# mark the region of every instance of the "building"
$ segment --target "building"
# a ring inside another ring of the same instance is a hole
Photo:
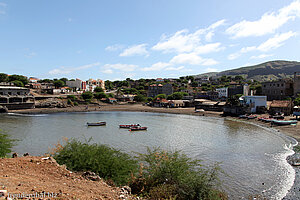
[[[72,80],[66,81],[66,85],[70,88],[75,88],[77,90],[82,90],[85,84],[83,84],[83,81],[79,79],[75,79],[77,80]]]
[[[37,83],[40,79],[34,77],[30,77],[29,79],[29,83]]]
[[[178,108],[179,107],[184,107],[185,105],[184,100],[171,100],[169,101],[170,107]]]
[[[4,86],[0,86],[0,105],[3,106],[4,106],[9,110],[23,109],[34,108],[35,102],[34,96],[30,94],[30,89],[21,87]]]
[[[280,80],[271,82],[263,82],[262,85],[262,95],[263,95],[267,96],[267,100],[269,101],[276,100],[281,100],[285,99],[294,95],[293,89],[294,87],[293,80],[289,79],[282,79],[284,80]]]
[[[248,113],[264,113],[267,108],[267,97],[265,96],[242,96],[240,99],[242,105],[248,107]]]
[[[296,95],[300,94],[300,72],[295,72],[294,75],[294,96],[298,96]]]
[[[164,82],[164,79],[160,78],[158,78],[157,77],[156,82]]]
[[[230,87],[228,87],[228,92],[227,90],[228,97],[234,97],[232,96],[236,95],[240,94],[244,96],[248,96],[249,94],[250,88],[248,84],[244,84],[246,85],[234,85]]]
[[[269,110],[270,114],[274,114],[278,113],[286,115],[290,115],[292,113],[293,105],[291,100],[273,100],[270,106]]]
[[[90,80],[86,81],[86,85],[85,87],[86,87],[85,91],[89,91],[93,92],[96,87],[101,87],[104,91],[105,89],[105,83],[104,81],[99,79],[96,80],[92,79],[88,79]],[[82,87],[84,88],[84,86]]]
[[[152,97],[153,98],[159,94],[171,95],[173,93],[173,89],[172,84],[164,84],[166,85],[158,84],[152,84],[154,85],[150,85],[148,89],[148,97]]]
[[[217,87],[216,92],[218,92],[218,97],[219,99],[223,98],[227,98],[228,96],[228,87],[224,87],[222,88],[218,88]]]

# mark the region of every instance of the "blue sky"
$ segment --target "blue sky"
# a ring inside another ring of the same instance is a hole
[[[59,78],[63,77],[84,79],[93,78],[119,80],[127,78],[137,79],[142,78],[175,77],[198,74],[206,72],[219,71],[260,63],[271,60],[288,60],[299,61],[300,33],[300,0],[244,0],[210,1],[188,0],[112,0],[108,1],[100,0],[65,0],[61,1],[55,0],[42,1],[38,0],[0,0],[0,72],[11,74],[20,74],[42,78]]]

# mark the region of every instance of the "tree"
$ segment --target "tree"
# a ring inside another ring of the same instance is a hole
[[[149,102],[153,101],[153,98],[151,97],[147,97],[147,102]]]
[[[23,82],[19,81],[20,80],[16,80],[11,82],[13,83],[13,84],[18,87],[24,87],[24,86]]]
[[[198,87],[198,82],[194,81],[191,83],[192,88],[193,87]]]
[[[294,103],[295,106],[300,106],[300,95],[299,93],[297,98],[295,98]]]
[[[65,85],[63,81],[61,80],[56,80],[55,82],[54,80],[54,85],[56,88],[60,88],[64,86]]]
[[[104,92],[104,90],[100,87],[96,87],[94,90],[94,92],[98,93],[99,92]]]
[[[159,94],[153,99],[158,99],[158,98],[162,99],[166,99],[166,94]]]
[[[144,95],[140,94],[138,94],[134,97],[134,101],[141,102],[143,102],[147,100],[147,99]]]
[[[107,96],[104,92],[98,92],[95,94],[94,95],[96,99],[108,98],[108,94]]]
[[[111,81],[107,80],[105,82],[105,88],[109,90],[113,89],[113,85]]]
[[[4,157],[9,153],[11,153],[11,148],[13,147],[15,140],[11,139],[9,135],[2,133],[1,129],[0,131],[0,157]]]
[[[68,79],[66,78],[60,78],[62,79],[58,79],[64,82],[64,85],[66,85],[66,81],[68,81]]]
[[[7,82],[8,80],[8,75],[4,73],[0,73],[0,82]]]
[[[86,92],[81,95],[84,100],[87,101],[92,99],[93,97],[93,93],[89,91],[87,92]]]
[[[19,75],[12,75],[8,77],[8,81],[11,82],[12,82],[16,80],[21,81],[24,85],[28,84],[29,81],[28,80],[25,76]]]

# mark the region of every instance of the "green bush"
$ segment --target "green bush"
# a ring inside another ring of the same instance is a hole
[[[201,165],[199,160],[192,160],[185,155],[178,152],[165,152],[158,149],[152,150],[148,149],[148,153],[144,154],[140,154],[139,158],[140,162],[145,164],[141,168],[139,176],[133,178],[130,184],[133,193],[145,196],[151,199],[203,199],[207,200],[220,199],[226,199],[225,195],[217,189],[221,183],[218,177],[220,170],[218,164],[211,168],[208,168]]]
[[[101,177],[109,181],[113,181],[114,184],[119,185],[123,185],[128,183],[130,179],[132,173],[136,173],[138,166],[137,161],[127,154],[123,153],[118,150],[111,148],[105,145],[95,144],[90,144],[87,142],[83,143],[74,139],[69,141],[59,150],[54,154],[54,158],[56,159],[59,164],[65,164],[70,170],[79,171],[91,171],[97,173]]]
[[[74,101],[78,98],[74,95],[69,95],[66,97],[72,101]]]
[[[79,105],[78,102],[74,102],[74,106],[78,106]]]
[[[9,135],[1,133],[2,132],[0,129],[0,157],[4,157],[8,154],[11,153],[11,149],[13,146],[13,144],[15,140],[11,139],[9,136]]]
[[[93,98],[93,93],[89,91],[87,92],[86,92],[81,95],[84,100],[88,102],[89,101]]]

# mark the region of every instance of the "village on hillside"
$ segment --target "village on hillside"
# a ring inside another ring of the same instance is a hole
[[[196,112],[203,110],[224,112],[224,115],[233,115],[237,116],[245,114],[264,113],[287,115],[295,114],[299,116],[300,104],[300,72],[294,72],[294,78],[278,80],[267,82],[259,82],[255,80],[245,80],[243,76],[223,76],[219,78],[209,77],[208,76],[196,78],[192,76],[181,77],[177,79],[173,78],[142,79],[136,80],[128,79],[121,81],[98,80],[91,79],[84,81],[77,79],[70,79],[64,78],[51,80],[49,79],[40,79],[32,77],[28,78],[21,75],[14,75],[0,74],[0,104],[2,112],[6,112],[10,110],[41,108],[59,108],[76,106],[82,104],[86,105],[91,104],[127,104],[142,103],[146,106],[167,108],[194,107]]]

